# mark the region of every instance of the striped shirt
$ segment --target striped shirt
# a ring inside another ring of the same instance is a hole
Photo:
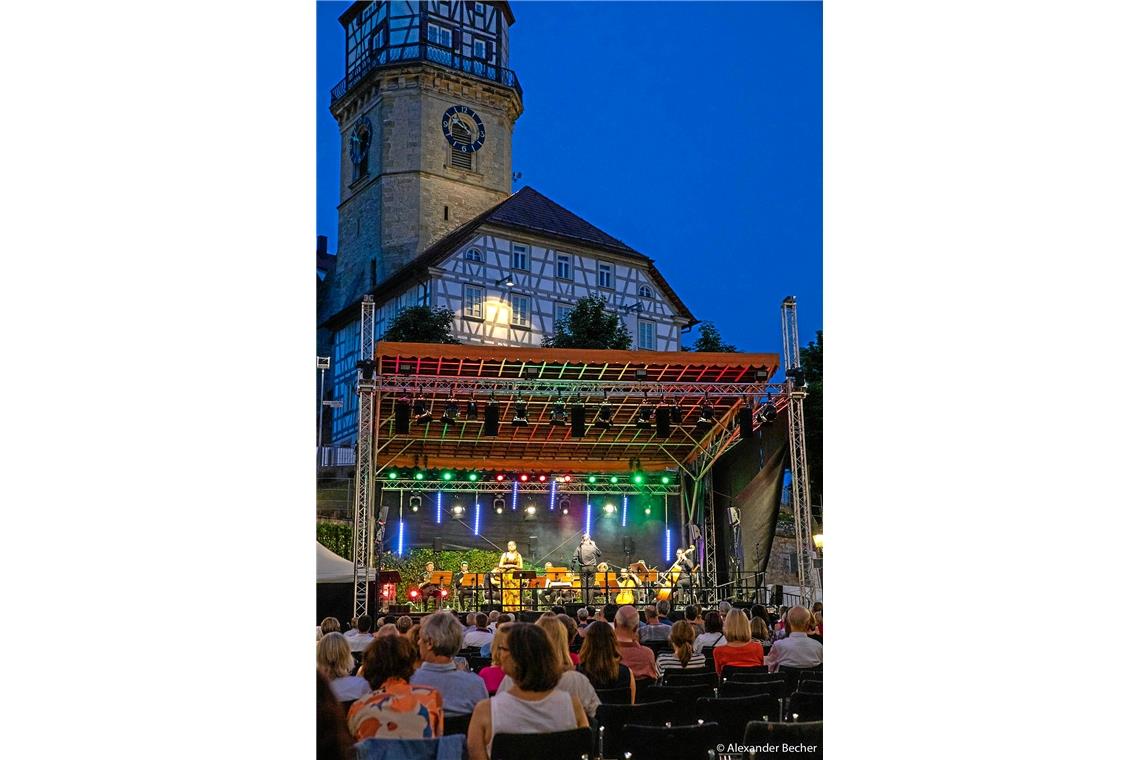
[[[694,652],[690,658],[687,666],[683,666],[674,652],[671,651],[667,652],[662,652],[657,659],[657,664],[659,672],[664,672],[665,669],[680,669],[684,668],[691,669],[703,668],[705,664],[705,658],[703,654],[698,652]]]

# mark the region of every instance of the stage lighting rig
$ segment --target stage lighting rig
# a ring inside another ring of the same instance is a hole
[[[652,407],[647,405],[643,405],[638,410],[635,424],[638,429],[650,429],[654,427],[653,417],[654,411]]]
[[[474,400],[467,402],[466,411],[466,416],[468,420],[474,420],[478,418],[478,404]]]
[[[444,412],[441,417],[441,421],[446,424],[454,424],[457,420],[459,413],[458,405],[453,399],[449,399],[446,404]]]
[[[570,502],[569,498],[563,497],[559,502],[559,509],[563,515],[568,515],[570,511]]]
[[[413,513],[418,512],[420,507],[422,503],[422,497],[417,495],[409,497],[409,505],[410,509]]]
[[[701,405],[700,410],[700,415],[696,424],[699,426],[712,426],[716,421],[714,408],[706,403]]]
[[[612,418],[613,412],[612,407],[607,401],[603,401],[599,411],[595,426],[606,430],[612,426]]]
[[[420,396],[413,401],[413,412],[416,422],[424,423],[432,421],[432,415],[425,398]]]
[[[565,426],[567,421],[567,415],[565,405],[560,401],[559,401],[552,405],[549,422],[552,425],[561,426]]]
[[[529,421],[527,417],[527,407],[525,402],[520,401],[515,403],[514,407],[515,411],[515,415],[512,421],[512,425],[517,426],[525,426],[529,425]]]

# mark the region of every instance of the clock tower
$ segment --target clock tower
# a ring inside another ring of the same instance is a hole
[[[330,109],[341,131],[340,188],[337,267],[342,299],[355,300],[423,252],[431,243],[511,194],[511,141],[514,123],[522,112],[522,88],[508,64],[508,28],[515,21],[508,2],[402,1],[355,2],[340,18],[346,37],[345,77],[332,91]]]

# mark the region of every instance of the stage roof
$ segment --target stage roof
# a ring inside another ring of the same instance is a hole
[[[378,342],[375,348],[377,396],[376,467],[468,468],[578,473],[629,471],[631,459],[638,459],[642,470],[674,469],[692,463],[702,452],[721,451],[733,442],[734,414],[746,403],[758,412],[767,402],[782,410],[784,386],[768,382],[780,364],[777,354],[625,351]],[[396,434],[395,411],[397,401],[412,405],[418,400],[431,412],[431,422],[411,422],[410,434]],[[485,406],[493,399],[500,404],[499,435],[487,436],[484,423]],[[572,405],[585,408],[586,435],[573,437],[569,417]],[[670,409],[669,436],[658,437],[655,413],[659,405]],[[525,403],[529,425],[512,426],[516,403]],[[551,424],[551,413],[559,402],[565,406],[566,425]],[[459,408],[454,423],[446,424],[440,420],[450,400]],[[606,429],[596,424],[603,405],[612,411],[612,426]],[[698,425],[703,406],[713,411],[714,425]],[[637,414],[647,409],[650,425],[637,425]],[[475,400],[479,412],[469,420],[466,406]]]

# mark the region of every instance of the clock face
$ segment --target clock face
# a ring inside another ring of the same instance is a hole
[[[442,118],[442,128],[444,136],[452,147],[463,152],[474,152],[480,149],[485,141],[486,133],[484,125],[477,113],[466,106],[456,105],[446,110]]]

